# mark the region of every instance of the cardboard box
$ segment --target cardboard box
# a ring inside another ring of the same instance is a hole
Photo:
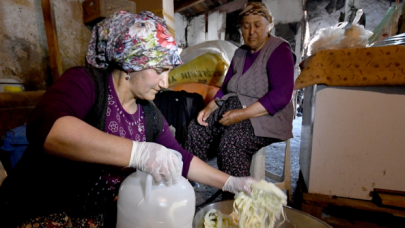
[[[136,13],[136,3],[132,1],[124,0],[86,0],[82,3],[83,11],[83,19],[85,24],[94,24],[100,21],[104,18],[118,11],[127,11],[132,13]]]
[[[175,34],[174,27],[174,1],[172,0],[146,0],[148,1],[142,0],[129,0],[136,3],[137,9],[136,7],[136,12],[138,13],[142,11],[150,11],[156,15],[157,16],[161,17],[165,20],[167,25],[169,29],[174,38]]]

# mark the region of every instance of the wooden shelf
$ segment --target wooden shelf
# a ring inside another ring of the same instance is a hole
[[[395,224],[404,224],[405,220],[405,210],[400,208],[384,207],[376,205],[375,203],[370,201],[353,199],[317,194],[303,193],[302,211],[318,218],[326,222],[336,228],[343,227],[374,227],[378,228],[387,227],[400,227]],[[339,216],[334,216],[333,213],[325,216],[324,212],[329,210],[330,211],[338,212]]]

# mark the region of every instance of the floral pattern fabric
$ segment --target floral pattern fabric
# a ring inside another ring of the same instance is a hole
[[[58,214],[52,214],[48,216],[43,216],[32,219],[29,220],[20,226],[17,226],[17,228],[94,228],[103,227],[103,219],[102,215],[97,215],[90,218],[73,218],[69,216],[65,213]]]
[[[113,86],[112,77],[110,77],[108,96],[108,103],[106,115],[106,127],[105,131],[106,133],[130,139],[134,141],[142,142],[146,141],[144,113],[141,105],[138,105],[138,110],[134,114],[130,114],[125,111],[122,106],[115,91]]]
[[[138,14],[134,14],[122,11],[113,14],[102,21],[95,26],[92,31],[92,35],[86,57],[88,63],[97,68],[117,67],[127,73],[165,66],[176,66],[182,64],[174,38],[170,33],[164,20],[148,11],[143,11]]]

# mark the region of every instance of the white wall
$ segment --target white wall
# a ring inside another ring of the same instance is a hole
[[[55,1],[51,1],[54,5],[56,26],[58,37],[58,41],[62,64],[63,71],[68,69],[74,66],[83,65],[85,57],[88,47],[91,36],[91,30],[86,27],[83,22],[83,14],[81,2],[85,0],[78,0],[60,1],[62,0]]]
[[[287,23],[296,22],[300,21],[303,17],[303,0],[262,0],[262,2],[266,4],[266,5],[269,9],[273,17],[274,23],[274,24],[283,23]]]
[[[26,1],[19,3],[9,0],[1,0],[0,5],[0,77],[15,77],[21,80],[26,79],[21,74],[25,71],[32,71],[40,74],[44,74],[44,69],[42,69],[43,60],[48,54],[48,52],[44,23],[40,1]]]
[[[191,19],[187,28],[187,39],[188,47],[194,46],[195,45],[206,41],[205,24],[205,15],[201,15]]]
[[[174,25],[175,31],[175,40],[176,42],[179,46],[184,47],[186,46],[186,37],[185,33],[187,26],[187,22],[188,24],[186,17],[178,13],[176,13],[174,14],[175,22],[175,27]]]
[[[205,31],[205,16],[201,15],[197,17],[192,18],[188,24],[187,31],[187,45],[188,47],[210,40],[225,40],[226,20],[226,13],[212,12],[208,16],[208,30],[207,34],[203,34],[203,31]],[[303,17],[303,5],[302,0],[262,0],[267,6],[270,10],[274,19],[274,24],[281,23],[286,23],[299,22]],[[176,16],[175,14],[176,26],[176,40],[179,44],[186,42],[181,37],[177,37],[178,31],[184,27],[184,25],[178,25],[177,20],[184,20],[182,19],[178,19],[181,15]]]
[[[214,40],[223,40],[225,39],[226,25],[226,12],[221,13],[217,11],[209,13],[208,18],[208,24],[207,41]]]
[[[48,45],[45,30],[41,1],[33,0],[0,0],[0,77],[7,77],[16,78],[30,85],[25,89],[32,90],[45,89],[45,81],[49,75],[49,60]],[[55,17],[55,24],[61,58],[63,71],[73,66],[84,64],[84,57],[86,53],[91,34],[91,32],[83,23],[82,0],[51,0],[53,10]]]

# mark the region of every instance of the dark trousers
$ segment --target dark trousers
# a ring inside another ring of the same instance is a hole
[[[196,120],[190,121],[188,137],[185,144],[185,148],[196,156],[205,161],[212,156],[217,156],[218,167],[220,170],[233,176],[250,176],[250,166],[253,155],[261,148],[276,142],[280,142],[280,140],[278,139],[255,136],[253,127],[250,120],[245,120],[229,126],[223,126],[218,122],[226,111],[236,109],[241,109],[242,107],[237,97],[230,97],[226,102],[211,114],[207,121],[209,125],[207,127],[199,125]]]

